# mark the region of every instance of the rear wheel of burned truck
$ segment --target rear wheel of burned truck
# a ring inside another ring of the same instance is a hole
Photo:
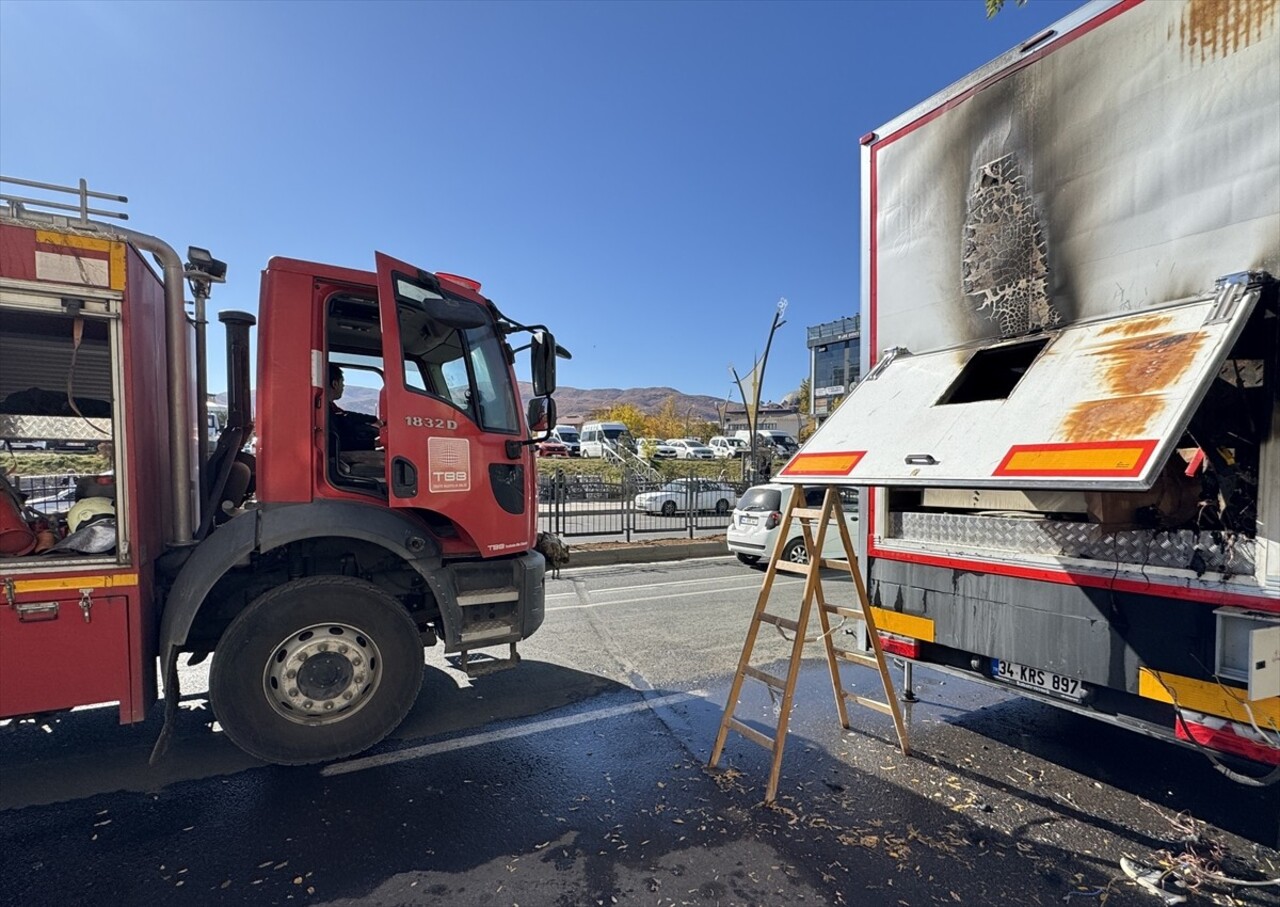
[[[398,726],[413,705],[422,683],[425,662],[418,628],[402,605],[376,585],[352,577],[318,576],[290,581],[261,595],[233,620],[216,647],[210,678],[210,695],[215,715],[230,739],[254,757],[277,764],[307,764],[358,754],[379,742]]]

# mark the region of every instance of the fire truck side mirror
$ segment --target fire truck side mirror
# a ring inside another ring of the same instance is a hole
[[[531,436],[541,433],[548,435],[556,423],[556,406],[553,398],[540,396],[530,399],[527,410],[527,420]]]
[[[531,347],[531,368],[534,397],[543,397],[554,393],[556,388],[556,345],[554,337],[548,330],[533,331]]]

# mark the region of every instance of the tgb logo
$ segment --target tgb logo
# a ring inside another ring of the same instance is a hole
[[[433,493],[465,492],[470,490],[470,460],[469,443],[467,439],[441,437],[429,437],[428,442],[428,489]]]

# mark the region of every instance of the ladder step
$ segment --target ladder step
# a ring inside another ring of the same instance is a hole
[[[743,668],[745,674],[763,682],[769,686],[779,690],[783,691],[785,687],[785,680],[772,675],[748,665]]]
[[[858,652],[833,648],[833,651],[836,656],[844,660],[871,668],[878,671],[879,669],[879,664],[873,656]]]
[[[823,609],[829,614],[835,614],[844,617],[862,620],[864,616],[861,609],[827,604]]]
[[[863,706],[890,717],[894,717],[893,709],[887,703],[864,697],[845,691],[843,694],[846,700],[854,704]]]
[[[728,726],[744,737],[767,749],[773,750],[774,744],[774,739],[766,735],[731,717],[728,720]]]
[[[792,512],[793,517],[806,520],[811,519],[816,520],[822,517],[822,508],[803,508],[797,507]]]
[[[798,629],[798,623],[792,620],[768,613],[762,612],[759,616],[760,621],[772,624],[786,630],[794,632]]]
[[[821,562],[823,567],[841,569],[846,571],[851,569],[849,561],[845,559],[823,558]]]
[[[781,572],[795,574],[807,577],[811,571],[809,564],[795,564],[788,561],[777,560],[773,565],[775,570]]]

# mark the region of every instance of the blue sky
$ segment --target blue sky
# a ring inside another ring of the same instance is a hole
[[[986,20],[982,0],[872,0],[838,3],[504,3],[0,2],[0,173],[68,185],[85,176],[91,187],[129,196],[130,227],[160,236],[180,250],[201,244],[229,263],[229,282],[215,290],[212,309],[256,309],[259,272],[274,254],[369,269],[377,249],[426,268],[473,276],[512,318],[548,324],[575,357],[560,367],[560,383],[586,388],[659,386],[722,397],[730,392],[729,362],[745,372],[762,349],[778,297],[791,303],[771,351],[763,396],[780,399],[808,373],[805,327],[855,313],[858,305],[859,137],[1080,6],[1080,0],[1033,0]],[[210,388],[222,389],[222,336],[214,327]]]

